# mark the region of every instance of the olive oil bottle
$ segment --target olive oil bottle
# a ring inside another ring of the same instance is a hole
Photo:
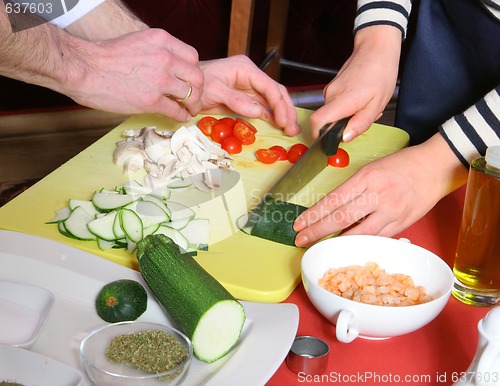
[[[500,304],[500,146],[495,146],[487,149],[486,156],[477,159],[472,162],[470,167],[463,212],[454,264],[455,285],[452,292],[454,296],[465,303],[478,306],[488,306]]]

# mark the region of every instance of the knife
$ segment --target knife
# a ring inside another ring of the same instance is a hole
[[[320,135],[316,140],[300,158],[296,162],[276,183],[264,196],[260,202],[250,214],[244,227],[252,227],[256,223],[267,206],[272,200],[288,201],[314,178],[318,174],[327,166],[328,157],[336,153],[349,118],[345,118],[335,123],[327,123],[320,131]]]

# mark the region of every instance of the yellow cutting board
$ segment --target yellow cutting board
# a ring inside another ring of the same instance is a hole
[[[0,228],[41,236],[80,248],[128,267],[137,268],[136,258],[123,250],[100,250],[95,242],[74,240],[61,235],[54,224],[45,224],[54,217],[55,211],[66,206],[69,198],[88,200],[94,191],[103,188],[111,189],[126,182],[128,178],[121,168],[112,163],[112,153],[124,130],[154,125],[161,129],[176,130],[181,124],[163,116],[157,115],[138,115],[130,118],[7,204],[0,208]],[[276,243],[244,234],[241,230],[230,237],[210,246],[209,251],[198,253],[196,260],[236,297],[243,300],[266,302],[279,302],[286,299],[300,281],[300,260],[305,250]],[[256,142],[250,146],[244,146],[243,152],[234,156],[233,167],[240,173],[248,205],[252,207],[259,199],[291,165],[288,161],[280,161],[271,165],[265,165],[257,161],[254,154],[257,149],[278,145],[288,148],[295,143],[312,144],[312,139],[307,128],[311,111],[298,108],[299,123],[304,130],[299,136],[287,137],[279,130],[260,120],[250,120],[258,129]],[[409,137],[404,131],[375,123],[370,129],[355,140],[341,145],[350,155],[351,161],[348,167],[342,169],[327,167],[292,200],[308,207],[320,197],[344,181],[363,165],[407,146]],[[201,117],[197,117],[185,125],[195,124]]]

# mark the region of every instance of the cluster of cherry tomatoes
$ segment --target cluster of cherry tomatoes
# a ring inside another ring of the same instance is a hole
[[[255,142],[257,130],[253,125],[244,119],[238,118],[225,117],[220,119],[210,116],[205,116],[199,120],[197,126],[203,133],[214,141],[220,144],[222,148],[230,154],[237,154],[241,152],[244,145],[250,145]],[[258,149],[255,154],[257,158],[261,163],[268,164],[272,164],[280,160],[287,160],[293,164],[309,149],[305,144],[298,143],[293,145],[287,150],[283,147],[278,145],[265,149]],[[328,157],[328,164],[335,167],[344,167],[348,165],[350,161],[348,153],[343,148],[338,148],[337,154]]]
[[[197,126],[205,135],[210,137],[214,141],[220,144],[222,148],[230,154],[237,154],[241,152],[243,145],[249,145],[255,143],[257,130],[252,124],[243,119],[227,117],[219,119],[209,116],[205,116],[199,120]]]
[[[271,164],[279,160],[287,160],[292,163],[294,163],[309,149],[306,145],[299,143],[292,145],[288,151],[284,147],[277,145],[272,147],[268,149],[260,149],[256,151],[256,156],[259,161],[265,164]]]
[[[268,149],[260,149],[256,151],[256,156],[259,161],[265,164],[271,164],[279,160],[287,160],[292,163],[294,163],[309,149],[306,145],[298,143],[291,146],[288,152],[283,146],[273,146]],[[343,148],[338,148],[337,153],[334,155],[328,157],[328,165],[341,168],[345,167],[349,164],[350,160],[348,153]]]

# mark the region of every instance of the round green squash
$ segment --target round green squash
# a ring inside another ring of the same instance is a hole
[[[96,298],[95,305],[97,313],[104,321],[112,323],[127,321],[132,321],[138,319],[145,311],[147,307],[147,293],[143,286],[139,282],[128,279],[121,279],[106,284],[99,292]]]

